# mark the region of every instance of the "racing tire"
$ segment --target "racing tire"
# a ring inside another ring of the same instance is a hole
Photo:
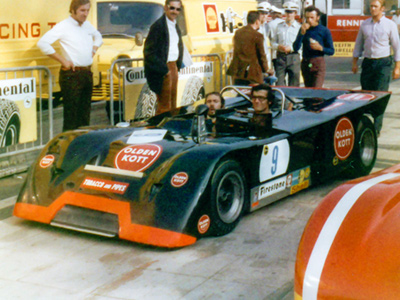
[[[377,137],[375,128],[371,120],[367,116],[363,116],[357,126],[356,133],[356,141],[354,147],[354,152],[353,161],[351,165],[345,172],[350,178],[354,178],[368,175],[371,171],[375,164],[376,159],[377,155]]]
[[[156,112],[157,102],[157,98],[156,94],[152,91],[150,89],[147,83],[145,83],[140,93],[135,114],[135,119],[143,119],[148,118],[154,116]]]
[[[12,101],[4,99],[0,99],[0,147],[4,147],[18,144],[19,140],[20,130],[21,123],[19,110],[17,105]]]
[[[194,102],[202,99],[205,97],[205,93],[204,84],[202,79],[196,76],[191,76],[188,80],[183,93],[181,101],[180,106],[183,106],[188,105],[194,103]]]
[[[230,160],[226,160],[219,164],[214,172],[211,180],[210,199],[210,231],[211,235],[218,236],[224,235],[229,233],[236,227],[240,220],[245,209],[247,196],[246,180],[240,166],[236,161]]]

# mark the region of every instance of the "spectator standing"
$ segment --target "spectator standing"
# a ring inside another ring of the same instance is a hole
[[[298,8],[298,4],[293,2],[287,2],[283,5],[286,15],[286,21],[278,24],[276,32],[275,38],[272,42],[272,48],[277,51],[277,57],[275,65],[275,74],[278,78],[277,85],[285,85],[285,79],[287,73],[288,75],[288,86],[300,86],[300,54],[296,51],[293,50],[293,42],[295,41],[300,28],[300,24],[295,19]]]
[[[271,68],[272,65],[270,41],[267,33],[268,27],[267,23],[267,19],[271,6],[270,2],[264,1],[264,2],[260,2],[257,7],[257,11],[261,12],[260,13],[260,20],[261,22],[260,27],[258,31],[263,35],[264,39],[264,49],[266,53],[268,63]]]
[[[305,10],[305,14],[306,22],[302,24],[296,39],[293,45],[294,51],[298,51],[302,46],[303,52],[303,58],[301,64],[301,69],[304,80],[305,87],[322,87],[324,82],[326,70],[326,66],[324,58],[324,55],[334,55],[334,49],[332,37],[330,31],[324,26],[319,24],[319,21],[321,13],[319,9],[313,6],[308,6]]]
[[[93,57],[97,50],[102,44],[102,35],[86,20],[90,9],[90,0],[72,0],[70,6],[70,17],[57,24],[45,34],[39,41],[37,45],[44,54],[61,63],[59,81],[63,98],[63,131],[72,130],[82,126],[87,126],[90,122],[91,101],[93,85],[93,75],[91,71],[91,65],[93,61]],[[62,54],[56,52],[52,45],[56,41],[60,42]]]
[[[275,39],[277,25],[284,22],[282,18],[282,10],[272,5],[271,10],[271,16],[272,20],[271,21],[267,23],[267,33],[270,40],[271,41]],[[273,65],[274,69],[275,68],[277,55],[276,50],[272,49],[271,53],[271,57]]]
[[[164,13],[151,27],[145,42],[144,49],[144,65],[147,82],[151,90],[157,94],[157,108],[156,115],[176,108],[178,76],[178,71],[182,68],[183,50],[183,44],[180,30],[177,24],[176,20],[179,15],[182,8],[182,4],[180,0],[166,0],[164,7]]]
[[[268,64],[264,48],[264,39],[262,34],[258,32],[261,23],[260,20],[260,15],[258,11],[250,11],[247,16],[247,21],[248,25],[236,31],[234,37],[234,49],[233,58],[227,72],[228,75],[232,76],[236,85],[247,85],[253,83],[263,83],[265,74],[268,70]]]
[[[353,53],[353,59],[352,70],[355,75],[358,71],[358,61],[359,57],[363,56],[362,69],[360,80],[362,89],[367,90],[388,91],[390,82],[391,76],[395,79],[399,78],[400,72],[400,55],[399,36],[396,24],[383,15],[385,4],[384,0],[373,0],[370,4],[371,17],[363,22],[358,33]],[[379,136],[383,121],[383,114],[375,118],[375,127]],[[393,70],[393,59],[391,55],[391,47],[393,48],[395,65]]]

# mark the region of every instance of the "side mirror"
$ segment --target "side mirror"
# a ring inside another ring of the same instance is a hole
[[[141,32],[137,32],[135,35],[135,44],[138,46],[142,46],[143,44],[143,34]]]
[[[207,114],[208,110],[208,106],[204,104],[200,104],[202,105],[197,106],[195,110],[195,114],[198,116],[203,115],[205,116]]]
[[[192,138],[194,142],[199,144],[205,141],[205,138],[207,134],[205,119],[206,116],[208,111],[208,106],[204,104],[197,106],[195,110],[195,115],[193,119],[191,131]]]

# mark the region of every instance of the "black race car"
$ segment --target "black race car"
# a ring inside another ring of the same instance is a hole
[[[48,143],[30,170],[14,209],[15,216],[61,227],[163,247],[180,247],[193,244],[198,238],[209,235],[224,235],[234,230],[244,212],[253,211],[277,200],[300,191],[315,183],[343,173],[352,177],[368,174],[374,166],[377,150],[377,138],[372,119],[383,113],[391,93],[299,88],[273,88],[275,108],[271,119],[268,114],[260,121],[252,113],[248,87],[225,87],[222,92],[226,100],[226,108],[219,111],[215,119],[208,119],[206,105],[191,105],[124,127],[89,127],[60,134]]]

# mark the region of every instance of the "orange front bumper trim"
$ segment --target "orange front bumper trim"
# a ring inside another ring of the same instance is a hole
[[[13,214],[18,217],[30,220],[49,224],[58,212],[66,205],[71,205],[109,213],[118,215],[119,225],[119,238],[139,243],[168,248],[182,247],[190,245],[196,242],[196,238],[185,234],[144,225],[134,224],[131,221],[130,204],[126,202],[110,199],[92,195],[82,194],[66,191],[48,207],[25,203],[16,203]]]

